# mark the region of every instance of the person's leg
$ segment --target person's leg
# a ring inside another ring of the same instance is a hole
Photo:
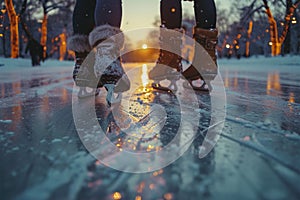
[[[196,27],[206,29],[215,29],[216,27],[216,8],[214,0],[194,0],[194,10],[196,23]]]
[[[82,85],[77,81],[79,81],[77,77],[81,65],[90,51],[91,49],[88,38],[89,33],[92,31],[95,25],[94,18],[94,11],[96,3],[95,0],[76,0],[75,9],[74,7],[73,16],[73,34],[68,40],[68,48],[76,53],[75,54],[76,59],[74,68],[73,73],[73,78],[78,86]]]
[[[149,73],[149,78],[154,80],[153,87],[157,89],[163,90],[176,89],[176,81],[178,73],[173,71],[182,72],[181,55],[182,36],[183,32],[181,28],[182,18],[182,9],[181,0],[161,0],[160,3],[161,28],[160,31],[160,50],[158,59],[155,66]],[[165,79],[169,79],[172,83],[166,87],[161,85],[160,82]],[[168,29],[173,29],[174,32],[169,31]],[[171,49],[171,52],[165,49]]]
[[[216,8],[214,0],[195,0],[194,3],[195,18],[196,22],[196,26],[194,29],[194,37],[196,41],[202,45],[211,57],[215,63],[216,65],[216,59],[217,59],[216,55],[215,48],[217,44],[217,38],[218,32],[216,28]]]
[[[160,3],[160,9],[161,23],[162,27],[165,27],[169,29],[181,28],[182,18],[182,9],[181,0],[161,0]]]
[[[74,34],[87,35],[92,31],[95,25],[94,16],[94,12],[96,4],[95,0],[76,0],[75,9],[74,7],[73,16],[73,28]]]
[[[33,59],[35,59],[33,54],[31,54],[31,60],[32,66],[35,66],[35,60]]]
[[[217,58],[215,50],[217,43],[217,38],[218,32],[216,28],[216,8],[214,0],[194,0],[194,8],[196,24],[194,28],[194,32],[193,36],[196,42],[195,47],[195,52],[193,64],[189,68],[183,72],[183,76],[188,80],[189,80],[194,89],[199,90],[211,90],[210,81],[214,79],[217,74]],[[207,52],[211,58],[215,65],[211,64],[210,59],[199,59],[202,55],[196,55],[203,51],[198,44],[200,44]],[[192,80],[202,79],[204,82],[201,87],[193,87]],[[208,88],[205,87],[206,83],[208,86]]]
[[[121,24],[122,14],[122,1],[120,0],[97,0],[96,2],[95,15],[94,13],[95,25],[98,26],[99,26],[107,24],[111,26],[120,28]]]
[[[38,65],[39,67],[40,63],[40,58],[38,52],[38,50],[35,55],[36,60],[35,58],[36,61],[36,65]]]
[[[105,87],[107,91],[107,96],[106,100],[109,105],[114,101],[115,101],[113,93],[120,93],[126,91],[130,88],[130,83],[128,78],[123,69],[120,58],[120,51],[123,46],[124,42],[124,36],[120,28],[121,24],[122,14],[122,0],[96,0],[95,16],[95,24],[96,26],[93,30],[89,35],[89,40],[90,46],[96,49],[95,56],[94,73],[99,80],[98,87]]]

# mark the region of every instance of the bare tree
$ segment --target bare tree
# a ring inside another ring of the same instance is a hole
[[[272,51],[272,55],[275,56],[279,55],[281,52],[281,47],[288,33],[289,28],[291,20],[291,16],[292,17],[295,10],[300,3],[300,0],[297,0],[294,4],[290,1],[292,0],[287,0],[286,4],[287,10],[284,23],[284,27],[282,32],[280,36],[278,32],[277,22],[274,17],[268,4],[268,2],[267,0],[263,0],[264,6],[266,10],[266,14],[267,14],[270,26],[271,47]]]
[[[41,38],[40,42],[42,46],[43,44],[44,50],[44,57],[46,57],[46,53],[47,49],[46,47],[47,41],[47,35],[48,31],[47,27],[48,23],[48,16],[50,12],[58,10],[63,10],[68,8],[74,4],[74,0],[68,0],[70,1],[62,0],[39,0],[40,4],[41,3],[43,10],[43,18],[41,28]]]
[[[8,14],[10,23],[10,34],[11,52],[11,58],[18,58],[19,56],[19,38],[18,21],[18,16],[16,13],[13,2],[12,0],[5,0],[5,4],[7,9]]]

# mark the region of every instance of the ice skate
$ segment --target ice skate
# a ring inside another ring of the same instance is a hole
[[[92,69],[94,63],[92,59],[90,58],[89,54],[91,50],[91,48],[89,44],[88,36],[86,35],[79,35],[77,34],[69,38],[68,44],[68,48],[73,51],[75,52],[75,64],[72,75],[73,75],[73,79],[76,85],[79,87],[78,98],[84,98],[92,96],[97,95],[99,94],[100,90],[95,88],[97,81]]]
[[[89,38],[90,45],[95,48],[95,62],[93,66],[94,73],[98,80],[98,86],[103,86],[107,91],[107,95],[106,100],[109,106],[113,103],[119,102],[121,99],[121,93],[129,90],[130,86],[130,82],[122,66],[120,56],[120,50],[123,46],[124,42],[124,36],[122,32],[119,28],[108,25],[103,25],[97,27],[90,33]],[[116,94],[117,97],[113,96]]]
[[[152,80],[153,78],[153,83],[150,85],[155,89],[160,90],[168,92],[175,91],[177,91],[178,87],[176,83],[176,81],[180,79],[180,77],[179,73],[169,67],[162,65],[156,65],[155,68],[154,67],[152,71],[150,71],[149,76]],[[170,82],[168,86],[163,86],[161,83],[161,81],[167,80]],[[154,73],[159,73],[155,75],[154,74]]]
[[[160,44],[161,48],[159,53],[159,57],[153,69],[149,73],[149,78],[153,80],[152,87],[159,90],[166,91],[176,91],[177,89],[176,81],[180,79],[180,74],[182,71],[182,65],[181,50],[182,38],[183,30],[175,29],[172,31],[178,31],[178,34],[174,34],[169,30],[165,28],[161,28],[160,33]],[[171,83],[167,86],[163,86],[160,82],[165,80],[167,80]],[[165,49],[173,50],[171,52]]]
[[[198,45],[200,44],[212,59],[204,59],[199,62],[194,58],[193,64],[186,70],[182,73],[183,77],[187,80],[183,85],[185,87],[190,88],[189,85],[196,91],[204,91],[209,92],[213,89],[210,82],[214,79],[217,74],[217,59],[216,55],[215,48],[217,44],[217,38],[218,32],[216,29],[208,30],[195,27],[194,30],[194,36],[195,42],[198,42],[199,44],[195,46],[195,53],[194,57],[202,51]],[[202,83],[199,85],[194,84],[196,80],[197,81]]]
[[[212,88],[210,82],[203,81],[205,80],[201,75],[196,68],[191,65],[188,69],[183,72],[183,75],[186,80],[183,84],[183,87],[191,89],[191,88],[196,91],[204,92],[208,92],[211,91]]]

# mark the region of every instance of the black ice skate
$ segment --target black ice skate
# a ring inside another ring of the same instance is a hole
[[[149,73],[149,78],[153,80],[152,87],[156,89],[166,91],[177,90],[176,81],[180,79],[180,74],[182,71],[182,67],[181,48],[182,42],[183,30],[179,29],[169,30],[165,28],[160,28],[160,46],[161,48],[159,53],[159,57],[153,69]],[[169,86],[162,86],[160,82],[164,80],[169,80],[170,82]]]
[[[218,32],[216,29],[210,30],[202,29],[195,26],[193,38],[194,36],[195,42],[200,43],[195,46],[195,51],[193,64],[186,70],[181,74],[188,80],[188,84],[186,81],[183,86],[188,88],[189,83],[193,89],[197,91],[203,91],[210,92],[212,89],[210,82],[216,77],[217,73],[217,58],[215,50],[217,43],[217,38]],[[195,59],[195,58],[204,56],[201,49],[199,49],[199,44],[201,45],[211,58],[212,59],[203,58],[205,59]],[[197,80],[200,81],[200,86],[196,86],[193,82]]]
[[[88,37],[87,35],[82,35],[76,34],[69,38],[68,43],[68,48],[73,51],[75,52],[75,65],[73,71],[73,79],[76,85],[79,86],[78,98],[83,98],[99,94],[99,89],[94,87],[97,80],[93,73],[91,66],[94,64],[87,61],[86,60],[86,59],[91,50],[91,48],[89,44]],[[90,89],[88,88],[86,87],[90,87]]]
[[[124,36],[122,32],[119,28],[108,25],[105,25],[96,27],[90,34],[89,39],[90,45],[95,48],[95,62],[93,66],[95,75],[99,81],[98,83],[98,87],[104,86],[108,93],[106,99],[109,106],[113,103],[118,103],[121,99],[121,93],[129,90],[130,86],[130,81],[125,73],[121,63],[120,56],[120,50],[123,46],[124,42]],[[116,93],[117,97],[114,96]]]

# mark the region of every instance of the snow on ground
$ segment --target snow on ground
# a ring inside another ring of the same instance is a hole
[[[20,58],[14,59],[0,57],[0,64],[1,68],[0,69],[6,71],[14,70],[18,70],[26,68],[35,68],[54,67],[69,67],[73,65],[73,61],[62,61],[50,59],[48,59],[44,62],[41,62],[41,65],[36,67],[32,67],[31,64],[31,60],[29,59]]]

